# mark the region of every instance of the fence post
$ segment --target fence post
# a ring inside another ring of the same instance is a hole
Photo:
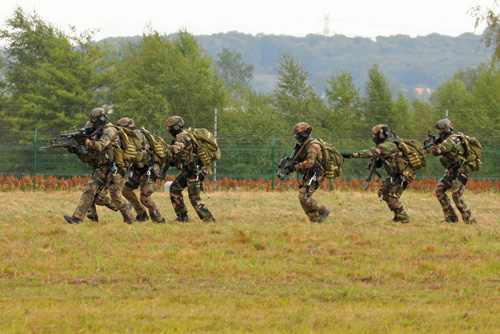
[[[218,114],[217,113],[217,106],[214,111],[214,136],[217,141],[217,126],[218,128],[217,118]],[[214,188],[214,192],[216,191],[217,173],[217,163],[218,162],[214,161],[213,178]]]
[[[274,174],[275,176],[275,167],[274,163],[275,159],[275,134],[273,131],[272,142],[272,190],[274,190],[274,185],[275,179]]]
[[[33,189],[35,192],[36,188],[36,184],[37,168],[37,128],[35,128],[34,145],[34,178]]]
[[[332,189],[332,179],[329,179],[329,190],[331,193]],[[332,134],[330,130],[329,133],[329,143],[332,144]]]

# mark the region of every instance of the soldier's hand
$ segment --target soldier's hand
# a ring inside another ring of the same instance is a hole
[[[90,147],[91,143],[91,140],[90,139],[86,139],[84,143],[84,144],[86,147]]]
[[[289,174],[293,172],[294,170],[295,172],[295,165],[288,165],[290,166],[286,166],[284,170],[285,170],[286,174]]]
[[[350,159],[353,158],[353,154],[351,153],[341,153],[342,157],[346,159]]]
[[[67,150],[67,151],[72,154],[76,154],[77,152],[77,148],[74,146],[70,146],[72,147],[68,147]]]

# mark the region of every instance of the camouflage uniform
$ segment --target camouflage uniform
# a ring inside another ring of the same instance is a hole
[[[194,144],[192,139],[187,132],[184,130],[176,135],[170,146],[173,156],[172,162],[181,172],[174,180],[170,187],[170,195],[171,201],[178,218],[175,220],[182,221],[187,221],[187,209],[184,203],[182,192],[183,189],[188,188],[188,195],[190,201],[202,221],[215,221],[213,216],[200,196],[202,185],[202,181],[207,170],[200,170],[200,163],[198,159],[194,154]]]
[[[96,195],[93,202],[90,207],[87,213],[88,218],[94,221],[98,221],[98,216],[97,212],[96,205],[105,206],[113,211],[118,211],[118,209],[111,201],[109,195],[108,197],[109,189],[104,185]],[[98,166],[97,160],[98,152],[91,149],[87,149],[85,153],[80,153],[77,148],[76,153],[80,161],[87,163],[94,171]]]
[[[443,139],[441,143],[430,148],[430,152],[435,156],[441,155],[440,162],[446,169],[446,173],[439,181],[436,187],[436,195],[445,216],[445,221],[450,222],[458,222],[458,218],[454,209],[446,192],[451,188],[453,200],[465,223],[474,223],[476,221],[469,207],[462,197],[465,189],[466,184],[471,173],[470,169],[467,164],[463,164],[463,158],[465,154],[465,149],[462,144],[460,138],[451,134]]]
[[[136,221],[144,221],[148,219],[146,212],[146,208],[149,210],[149,215],[154,222],[159,223],[164,223],[164,219],[152,197],[154,190],[154,175],[152,179],[151,174],[159,175],[159,165],[155,163],[151,171],[148,165],[144,166],[141,162],[140,166],[137,164],[132,167],[132,173],[125,183],[122,193],[125,198],[131,203],[137,213]],[[148,143],[143,133],[139,130],[134,130],[141,139],[145,148],[148,144]],[[134,192],[136,188],[140,188],[140,202],[139,200]],[[148,170],[150,173],[148,176]]]
[[[102,134],[99,138],[94,140],[89,139],[85,142],[87,147],[98,152],[96,156],[97,165],[89,181],[85,184],[83,193],[72,216],[80,222],[84,219],[85,215],[91,206],[98,193],[105,187],[109,189],[111,198],[111,202],[121,213],[125,222],[131,224],[135,222],[135,220],[126,201],[124,201],[121,195],[123,184],[123,178],[125,173],[124,166],[115,166],[116,170],[111,170],[113,166],[114,147],[119,147],[119,137],[118,130],[113,126],[106,126]]]
[[[320,165],[323,161],[323,156],[321,147],[319,143],[313,142],[313,138],[310,138],[301,145],[305,145],[304,149],[299,154],[297,158],[298,163],[295,167],[295,170],[304,175],[299,185],[299,201],[304,211],[311,222],[322,222],[322,216],[327,211],[325,205],[316,201],[316,200],[311,197],[324,181],[323,171]],[[311,183],[311,185],[307,185],[309,181],[313,176],[316,173],[316,180]]]
[[[395,215],[393,220],[405,223],[409,222],[409,216],[405,211],[401,202],[400,198],[407,185],[415,179],[416,175],[414,171],[407,173],[403,176],[402,171],[407,169],[408,162],[403,158],[403,154],[398,148],[396,144],[391,140],[387,140],[370,149],[357,152],[352,154],[352,158],[381,158],[386,171],[389,176],[383,180],[381,187],[378,190],[378,196],[386,202],[389,208]]]

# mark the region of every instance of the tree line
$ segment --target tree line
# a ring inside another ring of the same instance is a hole
[[[256,92],[250,85],[255,70],[253,65],[245,62],[242,53],[222,46],[216,57],[211,56],[195,36],[183,30],[169,37],[149,27],[140,38],[122,41],[118,44],[107,41],[96,43],[92,41],[93,31],[65,33],[40,17],[36,12],[26,13],[19,6],[6,20],[0,36],[5,49],[0,61],[0,113],[3,122],[2,135],[19,144],[31,140],[32,135],[25,132],[38,128],[49,136],[76,125],[84,126],[90,110],[98,105],[112,111],[111,120],[131,116],[139,126],[151,129],[162,129],[168,116],[179,115],[184,118],[188,126],[214,128],[214,110],[218,109],[218,130],[220,134],[252,134],[253,145],[270,143],[272,133],[290,133],[294,124],[304,120],[311,124],[315,136],[327,138],[333,134],[334,141],[347,144],[369,139],[371,126],[384,122],[401,135],[422,138],[437,120],[449,116],[457,129],[466,133],[481,134],[481,142],[493,145],[498,144],[499,137],[500,75],[497,52],[486,62],[456,71],[454,75],[440,83],[428,100],[405,96],[404,92],[393,90],[377,58],[366,69],[366,79],[363,85],[357,84],[351,67],[340,68],[325,75],[325,91],[318,93],[311,82],[310,71],[293,52],[285,50],[273,66],[277,74],[277,81],[271,93]],[[486,21],[490,29],[485,32],[487,47],[495,47],[495,21],[481,16],[484,12],[477,9],[477,19]],[[277,138],[288,143],[294,139],[290,136]]]

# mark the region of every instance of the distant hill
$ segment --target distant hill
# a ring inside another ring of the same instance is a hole
[[[481,62],[488,62],[491,57],[491,52],[480,45],[480,36],[468,33],[455,37],[433,34],[413,38],[406,35],[399,35],[387,37],[378,37],[374,40],[360,37],[349,38],[343,35],[326,36],[320,35],[310,35],[303,37],[268,35],[260,34],[256,36],[235,32],[196,36],[197,39],[214,59],[218,58],[217,54],[225,47],[241,53],[245,62],[255,65],[254,79],[251,84],[257,91],[270,92],[274,89],[276,63],[284,50],[292,53],[311,73],[310,79],[317,93],[323,94],[327,86],[327,80],[341,68],[350,70],[359,89],[363,89],[367,79],[367,69],[376,62],[394,90],[402,92],[410,96],[435,90],[440,83],[454,75],[458,70],[476,66]],[[122,38],[110,38],[109,40],[115,43]],[[137,39],[141,36],[134,36],[129,39]]]

